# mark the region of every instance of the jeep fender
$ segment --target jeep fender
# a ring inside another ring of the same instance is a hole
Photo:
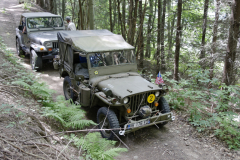
[[[122,104],[118,102],[114,103],[111,102],[111,99],[107,98],[105,94],[102,92],[97,92],[99,93],[95,93],[95,97],[96,96],[106,104],[109,106],[109,105],[112,106],[124,106]]]
[[[30,48],[34,49],[36,52],[47,52],[47,48],[46,50],[45,46],[34,43],[33,42],[30,46]]]

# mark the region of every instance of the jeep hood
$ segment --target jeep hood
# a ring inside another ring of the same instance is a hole
[[[106,88],[110,89],[113,93],[115,95],[122,98],[132,95],[144,92],[155,91],[160,89],[158,86],[150,82],[143,78],[139,75],[136,75],[137,73],[135,75],[131,74],[117,74],[122,76],[117,77],[119,76],[116,75],[112,76],[102,76],[94,78],[95,79],[90,81],[93,83],[93,84],[101,79],[98,83],[97,85],[98,89],[102,90],[102,88]]]
[[[32,42],[34,42],[38,44],[40,44],[41,41],[42,45],[45,41],[55,41],[59,40],[57,38],[57,32],[59,32],[59,30],[55,31],[48,31],[34,32],[29,35],[29,39],[30,38]]]

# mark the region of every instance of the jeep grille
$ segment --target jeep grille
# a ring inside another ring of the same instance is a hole
[[[58,48],[58,42],[53,42],[53,48]]]
[[[155,96],[155,91],[153,91],[151,92],[142,93],[140,94],[131,96],[130,99],[130,107],[132,111],[132,113],[136,112],[136,111],[138,108],[140,104],[141,103],[141,106],[146,105],[147,105],[152,108],[154,107],[154,101],[153,103],[149,103],[148,104],[147,99],[150,94],[154,94]],[[158,98],[156,96],[155,102]],[[143,96],[144,94],[144,98]],[[142,101],[142,104],[141,102]]]

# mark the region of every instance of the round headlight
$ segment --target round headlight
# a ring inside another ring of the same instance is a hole
[[[129,98],[127,97],[126,96],[123,100],[123,103],[126,104],[129,102]]]
[[[157,97],[161,94],[160,93],[158,90],[155,94],[156,98]]]

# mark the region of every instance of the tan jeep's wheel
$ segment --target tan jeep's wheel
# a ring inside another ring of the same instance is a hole
[[[108,107],[102,107],[98,110],[97,115],[97,121],[99,129],[107,129],[120,128],[118,120],[116,115],[113,110],[106,108]],[[118,135],[119,135],[119,130],[102,130],[101,133],[103,138],[107,138],[109,140],[115,140],[116,138],[115,134]]]

